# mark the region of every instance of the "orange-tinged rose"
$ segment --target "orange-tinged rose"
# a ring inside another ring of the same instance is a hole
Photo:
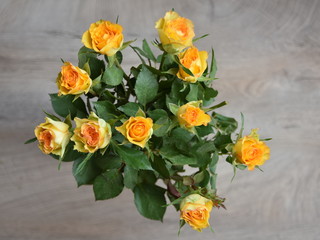
[[[199,77],[201,77],[203,73],[207,67],[207,63],[206,61],[208,57],[208,53],[205,51],[200,51],[195,47],[194,46],[189,48],[183,52],[179,54],[179,59],[181,64],[192,72],[193,76],[192,76],[185,72],[181,66],[179,66],[179,70],[177,74],[178,78],[182,79],[184,81],[188,82],[195,83]]]
[[[199,107],[199,103],[197,102],[190,102],[180,107],[177,112],[178,121],[180,125],[181,126],[187,128],[192,128],[196,126],[200,126],[202,125],[207,126],[207,124],[211,121],[211,117],[207,114],[201,109]]]
[[[87,72],[73,65],[69,62],[65,62],[63,66],[61,67],[61,71],[58,76],[56,82],[59,90],[58,95],[78,95],[84,93],[88,93],[92,84],[92,81]]]
[[[112,134],[110,125],[103,120],[99,118],[92,112],[87,119],[83,119],[75,118],[76,127],[74,131],[74,135],[70,139],[75,142],[74,149],[80,152],[91,153],[104,148],[110,143],[111,136]]]
[[[192,40],[195,35],[194,32],[194,27],[192,22],[188,19],[182,17],[177,13],[173,11],[170,11],[165,14],[164,18],[159,19],[156,23],[155,27],[158,31],[159,37],[163,48],[166,52],[174,54],[181,52],[185,48],[192,46]]]
[[[211,225],[209,223],[210,213],[211,211],[213,206],[213,202],[210,200],[198,194],[192,194],[183,199],[183,200],[180,205],[180,219],[184,220],[187,223],[195,230],[199,231],[201,233],[202,229],[206,228]]]
[[[83,44],[88,48],[95,50],[95,51],[108,56],[112,56],[122,47],[123,41],[123,36],[122,31],[123,29],[121,25],[113,23],[109,21],[100,20],[91,24],[89,29],[83,34],[82,39]]]
[[[67,124],[60,121],[56,121],[47,117],[45,118],[46,122],[42,123],[36,127],[34,131],[39,143],[39,147],[42,152],[46,154],[50,154],[51,153],[56,155],[63,156],[66,147],[69,141],[71,134],[69,131],[69,127]]]
[[[151,138],[153,131],[152,126],[153,128],[153,121],[151,118],[137,117],[131,117],[125,122],[124,122],[122,126],[118,127],[116,127],[116,130],[120,132],[121,134],[125,136],[130,143],[140,146],[142,148],[144,148],[148,140]]]
[[[270,148],[263,142],[259,140],[259,136],[257,133],[258,129],[252,129],[251,134],[242,138],[239,139],[236,143],[233,148],[233,153],[236,158],[237,162],[243,164],[247,165],[249,171],[250,170],[254,170],[256,166],[260,166],[263,165],[266,160],[270,158]]]

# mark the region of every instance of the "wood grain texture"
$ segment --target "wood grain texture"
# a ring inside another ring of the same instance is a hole
[[[90,239],[140,239],[177,239],[178,215],[172,208],[168,210],[163,224],[145,219],[136,211],[131,191],[124,191],[118,198],[95,203],[91,187],[86,186],[77,188],[71,173],[71,164],[65,163],[58,172],[56,161],[43,155],[35,146],[21,144],[33,135],[33,127],[43,121],[42,109],[51,109],[47,93],[56,92],[55,79],[60,66],[60,58],[76,63],[77,50],[81,45],[81,34],[88,28],[90,23],[100,18],[114,20],[119,16],[127,40],[138,38],[137,45],[144,37],[150,41],[157,37],[153,23],[171,8],[194,22],[197,36],[208,33],[209,37],[196,43],[200,49],[208,50],[214,46],[218,65],[218,79],[214,87],[221,91],[218,100],[227,100],[230,104],[220,112],[239,118],[241,110],[246,115],[246,131],[259,126],[262,137],[274,137],[271,142],[272,156],[263,168],[264,172],[239,172],[235,181],[231,184],[232,168],[221,160],[218,167],[218,185],[220,195],[227,198],[226,205],[228,210],[214,210],[211,221],[216,233],[208,231],[199,234],[186,227],[182,231],[180,239],[261,240],[274,239],[307,240],[320,238],[320,143],[320,0],[200,0],[160,0],[75,1],[51,0],[44,1],[2,0],[0,4],[0,189],[0,239],[69,239],[85,240]],[[138,58],[129,49],[124,51],[126,68],[138,62]]]

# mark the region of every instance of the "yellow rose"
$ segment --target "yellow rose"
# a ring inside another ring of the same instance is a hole
[[[178,121],[181,127],[190,128],[202,125],[207,126],[207,124],[211,121],[211,117],[202,110],[199,107],[199,102],[190,102],[180,107],[177,112]]]
[[[184,220],[187,223],[195,230],[199,231],[201,233],[202,229],[206,228],[210,225],[209,223],[210,213],[212,209],[213,205],[212,201],[198,194],[192,194],[183,199],[183,200],[180,205],[180,219]]]
[[[186,68],[190,70],[193,74],[193,76],[190,75],[185,72],[181,66],[179,66],[179,70],[177,74],[178,78],[182,79],[184,81],[195,83],[199,77],[201,77],[203,73],[207,67],[207,63],[206,61],[208,57],[208,53],[205,51],[200,51],[195,47],[194,46],[189,48],[183,52],[179,54],[179,59],[181,64]]]
[[[269,159],[270,155],[270,150],[268,146],[263,142],[259,140],[259,136],[257,133],[258,129],[252,129],[251,134],[247,136],[245,136],[237,141],[233,148],[233,153],[236,158],[237,162],[247,165],[249,171],[250,170],[254,170],[255,166],[258,166],[263,165],[266,160]]]
[[[151,118],[137,117],[130,117],[122,126],[118,127],[116,127],[116,130],[120,132],[121,134],[125,136],[130,143],[140,146],[142,148],[144,148],[147,142],[151,137],[153,132],[152,125],[153,127],[153,121]]]
[[[122,31],[123,29],[121,25],[112,23],[109,21],[100,20],[91,24],[89,29],[83,34],[82,39],[83,44],[88,48],[95,50],[95,51],[108,56],[113,56],[121,47],[123,43],[123,36]]]
[[[80,152],[88,153],[87,152],[93,153],[99,149],[104,149],[110,142],[112,134],[110,125],[103,120],[97,117],[95,113],[91,112],[88,119],[83,119],[75,118],[76,127],[74,131],[74,135],[70,139],[75,142],[74,149]]]
[[[56,155],[63,156],[66,147],[69,141],[71,134],[69,131],[69,126],[66,124],[62,122],[53,120],[47,117],[45,119],[45,123],[42,123],[36,127],[34,131],[39,143],[39,147],[42,152],[46,154],[50,154],[51,153]]]
[[[188,19],[182,17],[177,13],[173,11],[170,11],[165,14],[164,18],[159,19],[156,23],[155,27],[158,31],[159,37],[163,47],[166,52],[174,54],[181,52],[185,48],[192,46],[192,40],[195,35],[194,32],[194,27],[192,22]]]
[[[92,81],[87,72],[73,65],[69,62],[65,62],[63,66],[61,67],[61,71],[58,76],[56,82],[59,90],[58,95],[66,95],[70,94],[72,95],[76,95],[84,93],[88,93],[89,90],[92,84]]]

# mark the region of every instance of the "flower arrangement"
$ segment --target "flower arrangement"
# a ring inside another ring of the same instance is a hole
[[[92,185],[96,201],[117,197],[125,187],[133,191],[135,204],[140,214],[149,219],[162,220],[168,206],[173,205],[180,214],[180,229],[186,222],[195,230],[199,231],[210,226],[209,222],[210,214],[213,208],[223,207],[224,198],[218,197],[216,186],[216,167],[219,159],[225,159],[234,170],[247,168],[251,170],[258,168],[269,158],[270,150],[257,133],[257,129],[253,129],[250,135],[243,136],[243,114],[241,127],[238,134],[233,135],[238,127],[237,121],[233,118],[218,114],[217,109],[224,106],[226,102],[214,104],[218,91],[212,88],[217,70],[213,48],[211,52],[211,61],[208,65],[208,52],[198,50],[194,43],[205,36],[195,38],[193,23],[172,10],[156,22],[155,27],[158,32],[160,41],[156,40],[152,43],[160,53],[157,57],[147,41],[143,40],[141,48],[132,45],[133,41],[124,42],[123,29],[120,24],[102,20],[91,24],[89,29],[82,36],[83,47],[78,52],[78,66],[64,61],[56,81],[58,93],[50,94],[52,106],[55,114],[46,113],[45,121],[35,128],[35,137],[25,143],[37,141],[41,151],[58,160],[60,166],[61,162],[73,162],[73,174],[78,185]],[[138,65],[130,68],[129,74],[124,71],[121,65],[123,57],[122,50],[130,46],[142,62]],[[186,166],[194,172],[187,175]]]

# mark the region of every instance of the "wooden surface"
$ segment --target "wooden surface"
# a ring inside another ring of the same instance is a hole
[[[218,183],[220,195],[227,198],[226,205],[228,210],[214,210],[210,221],[216,232],[204,231],[201,235],[185,226],[179,239],[259,240],[282,239],[298,240],[320,239],[320,106],[320,0],[235,0],[231,1],[159,0],[69,1],[59,0],[43,1],[1,0],[0,5],[0,189],[0,239],[61,239],[66,240],[105,239],[109,240],[122,239],[177,239],[178,215],[173,209],[169,208],[163,223],[145,219],[136,211],[131,191],[125,191],[117,198],[109,201],[95,202],[90,185],[77,188],[71,172],[71,164],[65,163],[59,172],[56,161],[42,154],[35,145],[22,145],[23,141],[33,136],[33,127],[43,121],[42,109],[51,110],[47,93],[56,92],[55,79],[61,65],[60,58],[76,63],[77,50],[81,45],[80,37],[91,23],[101,18],[114,21],[119,14],[126,40],[137,38],[137,45],[144,37],[151,41],[156,37],[154,22],[164,15],[165,11],[172,8],[194,22],[197,36],[208,33],[209,37],[196,43],[200,49],[209,50],[212,45],[215,49],[219,69],[215,86],[220,91],[219,100],[227,100],[230,104],[220,112],[239,118],[241,110],[246,116],[246,134],[252,128],[259,127],[262,137],[274,137],[269,144],[272,150],[272,158],[263,166],[264,172],[239,172],[234,182],[230,183],[233,169],[221,160],[218,169],[219,176]],[[124,53],[127,66],[138,63],[138,58],[128,48]]]

